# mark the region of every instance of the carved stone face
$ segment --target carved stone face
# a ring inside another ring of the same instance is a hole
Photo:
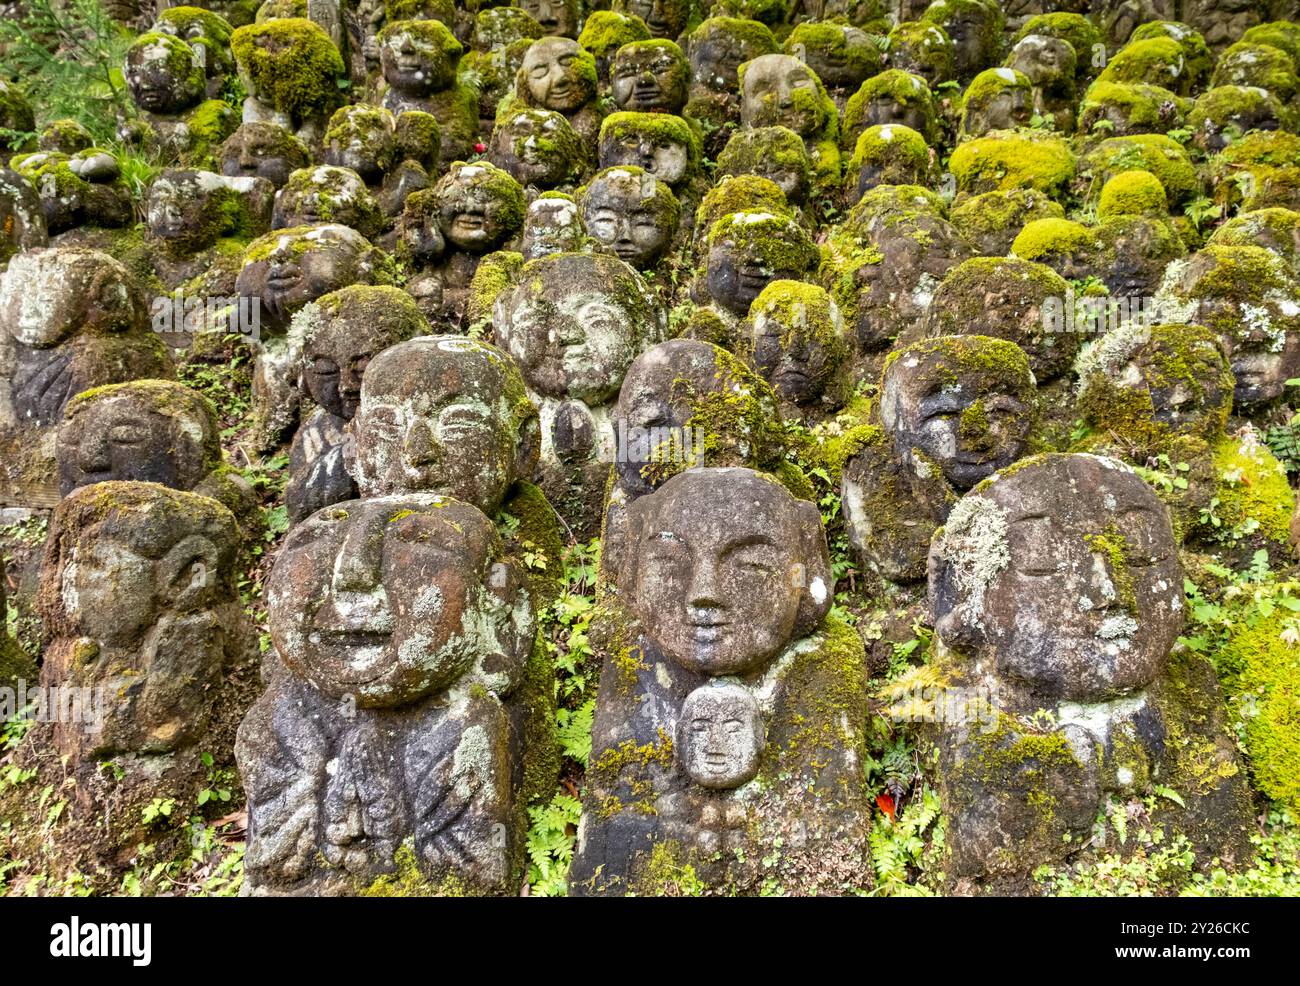
[[[537,413],[528,402],[519,372],[506,354],[489,345],[460,337],[419,337],[386,350],[373,360],[364,377],[360,407],[352,426],[356,444],[358,486],[364,496],[432,492],[456,497],[493,513],[514,481],[529,476],[537,453]]]
[[[522,233],[520,251],[526,261],[557,253],[578,251],[581,247],[586,236],[586,229],[576,203],[568,197],[539,197],[529,204]]]
[[[963,133],[976,137],[992,130],[1011,129],[1028,124],[1032,111],[1032,90],[1026,77],[1009,68],[1001,67],[981,74],[971,85],[973,92],[965,101],[962,121]]]
[[[636,355],[662,333],[662,315],[646,284],[632,268],[613,257],[576,254],[559,254],[528,262],[521,272],[516,287],[497,298],[494,325],[500,341],[519,364],[532,391],[554,399],[572,398],[594,406],[607,402],[617,393],[626,370]]]
[[[382,73],[389,86],[402,93],[413,96],[424,96],[449,88],[455,80],[456,61],[448,51],[441,34],[446,32],[417,26],[438,22],[397,22],[381,31],[378,37]]]
[[[763,289],[774,280],[801,280],[816,263],[816,248],[801,227],[789,219],[765,213],[735,213],[718,221],[710,231],[706,273],[706,282],[709,295],[714,302],[736,315],[743,316]]]
[[[806,404],[821,397],[835,371],[847,355],[846,330],[838,308],[828,294],[820,288],[789,281],[775,281],[767,286],[751,306],[750,317],[744,329],[753,364],[783,399],[796,404]]]
[[[719,173],[729,175],[752,174],[769,180],[778,186],[788,202],[798,204],[804,201],[811,179],[811,165],[806,148],[797,134],[785,127],[764,127],[751,130],[735,131],[717,160]]]
[[[642,271],[653,268],[671,244],[680,218],[680,208],[668,187],[653,175],[637,169],[612,168],[600,173],[586,188],[582,196],[583,219],[590,235],[603,244],[622,260]]]
[[[326,223],[334,223],[349,227],[363,233],[375,233],[380,220],[378,207],[365,183],[357,173],[347,168],[321,165],[295,171],[276,196],[273,219],[274,228],[288,228]]]
[[[304,305],[330,292],[353,283],[367,283],[370,279],[373,249],[366,239],[350,227],[333,223],[276,230],[259,238],[249,245],[236,285],[240,297],[261,297],[261,307],[275,325],[286,325],[290,317]]]
[[[1010,465],[1025,454],[1031,428],[1034,385],[1027,358],[1013,343],[976,336],[926,340],[903,349],[888,365],[882,381],[880,418],[899,458],[913,463],[915,449],[940,468],[946,480],[957,490],[966,490],[999,469]]]
[[[237,177],[264,177],[277,188],[283,187],[292,172],[310,164],[309,150],[295,137],[276,125],[268,123],[244,123],[223,143],[220,154],[222,175]]]
[[[1063,39],[1041,35],[1029,35],[1017,43],[1007,58],[1008,67],[1025,75],[1035,87],[1054,88],[1064,83],[1072,83],[1076,72],[1077,56],[1071,44]]]
[[[691,164],[691,147],[689,133],[682,119],[663,114],[619,113],[608,118],[601,129],[599,141],[599,164],[602,169],[621,166],[637,166],[670,186],[676,186],[688,175]]]
[[[79,332],[116,333],[142,328],[147,323],[144,302],[136,282],[122,265],[101,251],[67,247],[37,249],[15,255],[0,280],[0,329],[22,344],[37,349],[51,349]]]
[[[1041,698],[1094,701],[1142,688],[1156,677],[1183,624],[1182,573],[1167,511],[1151,488],[1126,466],[1115,460],[1080,454],[1039,456],[960,500],[932,544],[930,558],[930,596],[937,637],[952,650],[993,660],[998,676],[1022,685]]]
[[[175,114],[198,103],[205,94],[205,76],[202,63],[186,43],[170,35],[148,34],[138,39],[128,51],[124,71],[127,87],[137,105],[150,113]]]
[[[763,720],[756,700],[747,688],[738,684],[714,681],[692,691],[684,701],[678,717],[676,748],[679,762],[693,781],[705,788],[723,790],[738,787],[756,777],[765,740]]]
[[[629,111],[679,113],[686,102],[690,75],[689,64],[680,49],[674,44],[663,42],[637,42],[621,47],[614,57],[610,73],[612,98],[619,109]]]
[[[727,19],[711,18],[703,23],[691,36],[688,56],[691,68],[692,84],[715,92],[726,93],[740,92],[739,67],[743,63],[774,50],[748,39],[733,31]]]
[[[621,584],[631,586],[631,603],[646,633],[674,661],[688,670],[711,676],[751,673],[765,667],[789,642],[814,630],[829,609],[833,590],[824,535],[815,505],[795,499],[774,480],[747,469],[693,469],[670,479],[658,490],[629,505],[630,565]]]
[[[466,252],[482,254],[498,248],[517,232],[522,221],[523,205],[522,189],[507,174],[491,165],[474,163],[455,166],[440,179],[434,190],[437,201],[439,230],[446,243]]]
[[[802,43],[803,60],[828,89],[854,89],[864,81],[880,63],[870,36],[866,32],[854,27],[844,27],[834,32],[818,32],[813,43]]]
[[[40,606],[47,626],[59,628],[56,641],[46,652],[46,666],[60,684],[103,689],[105,709],[99,728],[68,727],[59,742],[84,754],[103,755],[126,751],[165,752],[201,735],[225,670],[224,636],[234,631],[231,610],[238,602],[233,582],[236,530],[232,515],[210,499],[142,483],[114,483],[74,492],[61,503],[51,524],[59,549],[50,553],[42,578]],[[78,637],[98,644],[101,659],[82,664],[66,650]]]
[[[192,490],[220,460],[217,426],[210,407],[198,395],[181,384],[162,381],[139,381],[97,389],[69,403],[58,437],[57,453],[61,493],[65,495],[82,486],[111,480],[151,482],[179,490]]]
[[[531,614],[517,606],[510,566],[493,562],[497,541],[492,523],[476,508],[455,500],[428,494],[360,500],[319,511],[292,529],[268,583],[270,635],[288,668],[332,698],[354,697],[360,707],[395,707],[445,689],[481,659],[488,665],[510,659],[532,627]]]
[[[339,109],[332,118],[325,137],[323,158],[325,164],[350,169],[355,172],[365,181],[372,184],[380,180],[384,172],[391,166],[395,152],[395,121],[392,114],[383,108],[359,104]]]
[[[561,37],[541,39],[530,46],[522,62],[520,74],[534,103],[538,106],[568,115],[589,103],[596,95],[596,79],[589,56],[584,59],[584,52],[575,41]]]
[[[577,176],[584,155],[581,140],[563,115],[549,110],[523,108],[496,124],[492,134],[488,157],[492,163],[507,172],[522,185],[545,190],[564,184]]]
[[[645,23],[655,38],[676,39],[686,27],[690,11],[690,4],[684,0],[615,0],[613,7],[616,11],[638,17]]]
[[[996,36],[992,29],[993,11],[972,7],[958,9],[944,19],[936,21],[953,42],[955,66],[959,76],[971,77],[990,62],[989,38]]]
[[[792,56],[773,54],[761,56],[746,64],[744,72],[741,111],[742,122],[747,128],[783,125],[805,138],[815,135],[823,129],[826,123],[825,95],[816,76],[808,66]]]
[[[204,171],[168,169],[155,179],[146,193],[146,222],[151,235],[173,249],[189,253],[207,248],[245,219],[256,216],[265,224],[265,207],[270,205],[272,192],[269,183],[255,178],[229,178]]]
[[[546,35],[573,39],[577,36],[580,17],[580,10],[577,0],[520,0],[519,7],[532,16],[541,26]]]

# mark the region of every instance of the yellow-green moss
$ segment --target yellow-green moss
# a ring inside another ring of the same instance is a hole
[[[1216,492],[1219,502],[1216,511],[1225,530],[1238,529],[1249,520],[1258,522],[1257,532],[1269,541],[1280,546],[1288,545],[1290,519],[1295,509],[1295,496],[1287,480],[1284,468],[1269,450],[1261,445],[1249,452],[1243,452],[1239,439],[1228,437],[1219,441],[1214,450],[1214,465],[1219,482]]]
[[[1158,178],[1149,171],[1131,170],[1118,173],[1106,182],[1102,189],[1097,208],[1098,217],[1104,219],[1116,216],[1143,216],[1162,217],[1168,215],[1167,197],[1164,187]]]
[[[1052,136],[1028,132],[994,131],[985,136],[962,143],[952,154],[949,165],[961,191],[973,194],[997,190],[1032,188],[1051,194],[1058,192],[1074,177],[1077,164],[1067,142]]]
[[[1026,260],[1039,261],[1045,258],[1070,256],[1078,252],[1094,248],[1096,244],[1095,233],[1090,229],[1077,222],[1062,218],[1047,218],[1034,220],[1026,224],[1013,242],[1011,249],[1013,255]]]
[[[341,56],[326,32],[313,22],[299,17],[240,27],[231,36],[231,47],[242,71],[246,73],[256,89],[268,98],[275,109],[299,118],[320,115],[332,109],[340,97],[336,80],[344,75],[345,69]],[[259,38],[269,38],[273,46],[265,48],[256,43]]]

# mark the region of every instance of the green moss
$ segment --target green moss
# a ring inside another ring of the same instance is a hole
[[[735,250],[759,261],[767,269],[779,275],[788,275],[797,279],[798,275],[816,269],[820,258],[817,247],[805,230],[792,220],[784,216],[762,213],[746,212],[724,216],[710,227],[707,240],[710,249],[724,242],[732,244]]]
[[[952,154],[949,165],[961,191],[971,194],[1019,188],[1032,188],[1051,194],[1058,192],[1074,177],[1076,166],[1074,155],[1065,141],[1051,136],[1027,132],[995,131],[982,137],[962,143]]]
[[[919,111],[924,121],[921,132],[927,143],[933,143],[937,135],[937,112],[933,95],[924,79],[914,74],[898,69],[889,69],[870,78],[848,99],[843,113],[841,135],[844,148],[849,149],[859,133],[867,126],[866,116],[873,102],[884,99],[894,102],[904,111]]]
[[[836,53],[843,59],[847,70],[852,72],[857,78],[865,78],[879,71],[881,59],[879,50],[871,43],[851,43],[850,29],[844,23],[805,21],[795,26],[783,43],[783,52],[794,56],[798,51]]]
[[[158,16],[154,27],[165,25],[173,29],[178,37],[184,38],[195,25],[200,26],[202,38],[223,45],[228,45],[233,29],[227,20],[212,11],[193,6],[178,6],[165,9]]]
[[[807,149],[798,134],[783,126],[774,126],[738,131],[732,136],[717,159],[717,171],[721,175],[772,174],[797,173],[807,181],[811,173],[812,166]],[[740,211],[748,206],[739,204],[728,211]],[[784,205],[784,195],[779,202]],[[720,213],[716,218],[727,213]]]
[[[238,117],[227,102],[213,99],[205,101],[193,110],[187,121],[191,133],[200,146],[205,145],[209,146],[221,143],[239,126]]]
[[[1035,219],[1064,218],[1064,209],[1044,193],[1031,189],[1012,189],[1003,191],[995,191],[973,196],[953,207],[949,220],[964,236],[976,243],[987,237],[1002,234],[1012,229],[1019,229]]]
[[[1106,182],[1102,189],[1097,208],[1098,218],[1105,219],[1117,216],[1142,216],[1161,217],[1169,215],[1165,190],[1159,179],[1149,171],[1133,170],[1118,173]]]
[[[1012,244],[1011,253],[1015,256],[1026,260],[1041,261],[1045,258],[1065,257],[1094,248],[1096,244],[1095,232],[1077,222],[1061,218],[1047,218],[1032,221],[1025,225]]]
[[[1098,77],[1098,81],[1121,83],[1144,83],[1160,86],[1185,95],[1189,90],[1182,47],[1177,41],[1168,37],[1157,37],[1130,43],[1113,56]]]
[[[649,858],[630,881],[629,894],[636,896],[672,897],[689,897],[702,896],[707,887],[697,874],[695,866],[688,861],[691,857],[675,839],[654,844]]]
[[[1118,110],[1127,131],[1148,132],[1166,132],[1178,123],[1187,102],[1169,90],[1156,85],[1140,83],[1126,83],[1098,80],[1089,87],[1080,105],[1080,132],[1090,133],[1099,119],[1110,119],[1107,110]]]
[[[1085,157],[1085,166],[1092,171],[1099,190],[1102,184],[1110,178],[1124,171],[1143,170],[1150,172],[1160,181],[1166,192],[1171,205],[1180,204],[1199,193],[1200,184],[1196,171],[1185,148],[1166,136],[1157,134],[1141,134],[1106,139]]]
[[[696,211],[695,221],[697,230],[708,231],[719,220],[726,216],[740,212],[765,212],[793,219],[795,215],[779,186],[770,180],[756,175],[726,175],[704,195]]]
[[[1288,21],[1274,21],[1256,25],[1245,31],[1240,40],[1245,43],[1268,45],[1285,52],[1300,65],[1300,24]]]
[[[1007,89],[1020,89],[1030,93],[1032,88],[1029,78],[1021,72],[1003,67],[986,69],[978,74],[966,88],[962,96],[962,104],[963,110],[986,103],[999,93]],[[1008,73],[1012,78],[1007,78]]]
[[[647,136],[658,145],[679,144],[687,149],[688,161],[687,178],[694,174],[699,166],[701,155],[700,134],[682,117],[664,113],[646,113],[621,111],[610,114],[602,123],[599,138],[602,144],[607,140],[620,141],[626,137]]]
[[[1068,42],[1075,51],[1078,76],[1089,74],[1095,48],[1102,43],[1101,35],[1092,21],[1080,13],[1058,13],[1037,14],[1027,20],[1016,36],[1017,41],[1031,35],[1041,35],[1060,39]]]
[[[1222,134],[1221,141],[1229,141],[1264,120],[1283,121],[1287,115],[1276,96],[1262,89],[1237,85],[1222,85],[1207,90],[1198,97],[1187,119],[1188,126],[1193,130],[1202,146],[1210,139]]]
[[[638,17],[605,10],[596,10],[589,15],[577,40],[578,44],[598,58],[610,58],[624,44],[650,40],[651,34],[645,23]]]
[[[978,0],[934,0],[921,15],[920,20],[924,23],[932,23],[944,28],[960,16],[971,16],[983,22],[979,36],[984,64],[988,63],[1001,47],[1004,16],[1001,6]]]
[[[524,263],[522,255],[511,251],[498,251],[483,258],[475,272],[466,306],[466,317],[471,332],[486,330],[491,324],[494,303],[499,294],[513,286]]]
[[[1248,521],[1256,522],[1258,534],[1279,547],[1289,546],[1289,523],[1295,508],[1295,496],[1287,480],[1284,468],[1266,447],[1260,446],[1248,453],[1243,451],[1237,439],[1230,437],[1219,440],[1214,450],[1214,467],[1219,481],[1216,491],[1219,502],[1216,512],[1226,531],[1241,530]]]
[[[336,80],[346,74],[342,58],[326,32],[310,20],[291,18],[238,28],[232,35],[231,47],[242,72],[246,73],[255,91],[265,96],[275,109],[298,118],[319,116],[331,110],[340,98]]]
[[[1209,239],[1210,244],[1226,246],[1260,246],[1274,253],[1293,270],[1300,270],[1300,213],[1284,208],[1268,208],[1239,214],[1218,227]]]
[[[385,22],[390,23],[404,21],[435,21],[440,22],[450,28],[455,25],[457,6],[453,0],[384,0]]]
[[[1214,66],[1214,56],[1202,35],[1185,23],[1168,21],[1151,21],[1136,27],[1129,39],[1129,43],[1160,38],[1170,38],[1177,42],[1185,60],[1183,72],[1188,78],[1188,86],[1198,87]]]
[[[929,168],[930,150],[921,134],[911,128],[897,124],[871,126],[859,136],[847,170],[853,181],[864,166],[871,165],[884,169],[880,184],[908,183],[925,177]]]
[[[897,57],[892,53],[905,52],[907,60],[925,72],[927,77],[942,81],[955,78],[954,46],[946,31],[937,24],[917,21],[899,23],[889,34],[887,51],[891,52],[891,57]]]
[[[1116,593],[1116,600],[1130,613],[1138,613],[1138,607],[1135,593],[1133,576],[1127,560],[1128,542],[1116,524],[1112,522],[1099,534],[1084,535],[1084,541],[1092,552],[1103,555],[1107,560],[1111,577]]]
[[[474,895],[473,890],[457,877],[449,874],[437,879],[430,879],[420,869],[412,843],[408,840],[401,845],[394,855],[394,871],[380,876],[367,885],[358,889],[358,895],[362,897],[468,897]]]
[[[1234,85],[1259,87],[1272,93],[1285,102],[1290,101],[1300,87],[1296,72],[1296,61],[1285,51],[1270,45],[1238,41],[1221,54],[1210,82],[1213,86]]]
[[[661,728],[656,742],[640,745],[631,740],[626,740],[617,747],[604,749],[589,767],[589,775],[593,784],[607,791],[623,788],[631,794],[631,800],[626,800],[616,795],[608,795],[598,809],[598,814],[605,819],[629,810],[648,815],[655,814],[655,793],[651,775],[652,768],[669,769],[674,763],[672,739]]]

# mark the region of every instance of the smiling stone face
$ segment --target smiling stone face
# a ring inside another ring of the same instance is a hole
[[[767,665],[785,645],[815,629],[829,609],[833,591],[825,537],[815,505],[795,499],[775,481],[748,469],[691,469],[669,480],[658,491],[635,501],[628,509],[630,548],[621,584],[630,587],[631,604],[647,633],[674,662],[691,671],[711,676],[750,673]]]
[[[127,52],[124,72],[128,89],[137,105],[150,113],[175,114],[194,105],[203,97],[205,90],[205,74],[203,64],[188,44],[173,36],[154,33],[139,37]]]
[[[1025,353],[1013,343],[981,336],[955,336],[918,342],[900,351],[887,365],[881,384],[880,418],[899,458],[917,467],[915,451],[939,467],[950,485],[964,491],[1026,454],[1033,418],[1035,384]]]
[[[59,431],[57,451],[61,494],[66,495],[79,487],[110,480],[151,482],[179,490],[192,490],[220,461],[218,430],[212,409],[202,397],[182,384],[163,381],[137,381],[96,389],[70,402]]]
[[[806,139],[823,130],[833,109],[817,76],[807,65],[792,56],[774,54],[760,56],[742,67],[742,92],[741,115],[745,127],[785,126]]]
[[[597,81],[594,59],[574,41],[567,38],[553,37],[540,40],[531,45],[525,55],[518,74],[517,88],[526,88],[534,105],[568,115],[574,113],[596,97]]]
[[[670,41],[659,40],[634,42],[621,47],[614,57],[610,73],[612,98],[619,109],[627,111],[679,113],[687,100],[690,77],[689,63],[679,47]]]
[[[764,744],[764,725],[757,701],[748,689],[738,684],[714,681],[694,690],[686,697],[679,714],[675,749],[680,763],[691,779],[703,787],[718,790],[732,789],[747,782],[757,775]]]
[[[364,496],[430,492],[454,496],[489,512],[495,511],[513,482],[530,477],[538,449],[537,412],[527,398],[522,377],[510,357],[490,345],[458,336],[421,337],[385,350],[370,365],[364,378],[360,407],[353,424],[356,446],[358,486]]]
[[[610,115],[601,126],[598,149],[600,167],[637,166],[672,187],[678,186],[694,169],[698,152],[694,135],[684,119],[667,114],[621,112]]]
[[[438,21],[402,21],[388,25],[378,35],[381,68],[387,85],[404,94],[417,97],[446,89],[453,84],[461,47],[449,30]]]
[[[545,35],[574,39],[577,35],[581,14],[577,0],[520,0],[518,6],[540,24]]]
[[[222,145],[220,153],[220,170],[223,175],[233,177],[266,177],[276,188],[283,187],[292,172],[309,164],[310,154],[306,146],[296,137],[273,123],[253,122],[241,125]]]
[[[670,246],[677,231],[681,210],[676,198],[666,184],[639,168],[633,166],[605,169],[578,193],[586,230],[622,260],[643,271],[653,268]]]
[[[1040,456],[972,491],[956,505],[930,548],[930,596],[937,635],[950,650],[993,660],[999,677],[1023,686],[1039,698],[1095,701],[1131,692],[1154,680],[1183,624],[1182,573],[1167,511],[1152,490],[1128,467],[1112,459],[1081,454]]]
[[[448,687],[481,656],[500,648],[513,655],[519,628],[507,606],[493,595],[492,587],[511,583],[504,566],[492,563],[498,546],[492,523],[477,509],[459,501],[428,494],[362,500],[317,512],[292,530],[268,583],[271,636],[288,668],[331,697],[354,696],[360,707],[400,706]]]
[[[349,284],[369,282],[373,271],[374,249],[362,235],[350,227],[337,224],[320,224],[278,230],[260,237],[249,245],[236,284],[240,297],[260,297],[263,313],[275,328],[286,327],[292,315],[309,302]]]
[[[507,172],[487,163],[457,163],[439,180],[432,193],[436,201],[439,228],[444,241],[468,253],[481,254],[497,249],[520,230],[525,209],[524,196],[521,186]],[[416,193],[408,202],[421,196]]]
[[[608,402],[617,392],[627,368],[637,354],[661,335],[663,316],[644,281],[632,268],[614,257],[576,254],[557,254],[529,262],[522,268],[517,285],[496,300],[494,326],[503,345],[520,365],[530,389],[547,398],[581,400],[593,406]]]

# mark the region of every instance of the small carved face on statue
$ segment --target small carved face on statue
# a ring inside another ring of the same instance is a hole
[[[110,483],[75,491],[61,503],[52,521],[39,600],[42,617],[57,639],[46,652],[47,670],[57,666],[68,677],[58,684],[103,689],[105,709],[98,727],[86,733],[83,726],[69,727],[60,741],[84,754],[104,756],[127,751],[161,753],[203,735],[212,701],[219,692],[226,667],[225,640],[234,627],[226,625],[238,597],[233,583],[237,525],[228,511],[211,499],[146,483]],[[63,648],[79,639],[94,641],[100,657],[81,664]]]
[[[160,13],[153,27],[154,31],[176,37],[187,43],[202,61],[211,87],[220,83],[224,77],[234,73],[234,61],[230,52],[231,24],[217,13],[193,7],[172,7]]]
[[[753,30],[753,24],[733,18],[715,17],[705,21],[691,34],[688,54],[692,84],[719,93],[738,93],[740,87],[738,73],[742,64],[763,55],[775,52],[778,46],[770,34]]]
[[[387,286],[352,285],[326,295],[300,314],[307,327],[304,333],[301,386],[316,404],[337,417],[350,421],[355,414],[361,400],[362,376],[372,359],[385,349],[423,333],[428,327],[415,299],[402,290]]]
[[[375,250],[362,235],[350,227],[337,224],[323,224],[277,230],[260,237],[249,245],[236,284],[239,296],[261,298],[261,309],[275,327],[286,327],[291,316],[309,302],[349,284],[368,283],[373,273]]]
[[[361,403],[352,427],[356,448],[356,477],[363,496],[432,492],[457,497],[489,513],[495,512],[513,483],[531,476],[539,448],[537,413],[526,394],[523,379],[510,357],[491,345],[461,337],[435,336],[414,339],[385,350],[371,362],[363,381]]]
[[[472,669],[502,691],[518,681],[536,627],[520,575],[512,563],[498,562],[499,545],[493,525],[475,506],[433,494],[371,498],[319,511],[292,529],[268,582],[269,625],[272,638],[287,668],[332,698],[351,698],[362,708],[393,708],[446,689]]]
[[[577,36],[582,14],[578,0],[520,0],[518,6],[535,19],[546,35],[571,39]]]
[[[525,263],[514,288],[502,294],[496,301],[494,327],[503,346],[517,361],[531,390],[540,395],[558,400],[575,399],[597,407],[616,396],[627,368],[638,353],[662,337],[664,315],[648,286],[633,268],[614,257],[602,255],[558,254]]]
[[[1134,692],[1155,679],[1183,625],[1183,575],[1166,507],[1143,480],[1117,460],[1082,454],[1050,454],[1027,460],[1022,466],[973,491],[957,503],[932,543],[929,564],[930,599],[936,635],[949,650],[991,663],[1000,678],[1042,700],[1100,701]]]
[[[737,683],[713,680],[691,692],[684,701],[678,716],[675,747],[679,762],[691,779],[701,786],[713,790],[729,790],[740,786],[757,776],[765,741],[765,727],[757,701],[749,689]]]
[[[612,114],[602,124],[599,137],[599,162],[601,169],[632,165],[643,169],[674,189],[693,172],[698,156],[698,146],[694,134],[684,119],[666,114],[621,112]]]
[[[801,138],[787,127],[776,126],[736,131],[729,139],[717,160],[718,174],[723,175],[755,175],[770,180],[779,187],[789,203],[799,204],[804,201],[812,181],[812,165],[806,148]]]
[[[717,221],[709,231],[706,279],[708,294],[714,303],[738,316],[747,315],[750,306],[768,284],[776,280],[801,280],[816,268],[819,251],[805,230],[790,218],[760,212],[733,213]]]
[[[0,278],[0,329],[21,344],[36,349],[52,349],[79,333],[111,334],[143,329],[147,324],[147,309],[138,283],[119,262],[101,251],[70,247],[40,248],[15,255]]]
[[[585,154],[581,139],[563,115],[549,110],[523,107],[512,112],[496,124],[492,134],[488,155],[491,162],[508,173],[523,186],[533,186],[541,190],[548,190],[576,181],[581,171]]]
[[[998,44],[1000,11],[995,7],[970,0],[950,4],[935,17],[927,19],[941,27],[953,42],[955,67],[959,77],[969,78],[991,63]]]
[[[157,380],[141,380],[94,389],[69,401],[58,436],[57,451],[60,491],[65,496],[80,487],[107,481],[148,481],[179,490],[193,490],[221,461],[218,429],[213,409],[202,396],[179,383]]]
[[[520,251],[526,261],[557,253],[572,252],[581,250],[588,235],[577,204],[568,195],[554,194],[539,197],[529,204],[521,237]]]
[[[816,630],[829,610],[834,589],[820,516],[812,502],[797,500],[774,479],[744,468],[701,468],[681,473],[628,507],[629,552],[621,583],[630,587],[630,602],[645,632],[674,662],[691,671],[710,676],[751,674],[764,670],[786,645]]]
[[[222,175],[233,177],[262,177],[270,181],[275,188],[283,187],[292,172],[310,164],[310,154],[305,144],[295,136],[277,125],[263,122],[242,124],[223,144],[219,155]]]
[[[854,91],[867,78],[879,71],[881,59],[880,54],[868,33],[858,28],[840,24],[825,23],[821,24],[807,23],[798,26],[788,39],[785,50],[805,63],[828,89]]]
[[[269,182],[252,179],[229,178],[204,171],[169,169],[160,174],[147,189],[145,204],[146,222],[151,236],[165,244],[168,250],[188,255],[207,248],[239,226],[241,222],[261,212],[261,222],[265,222],[264,206],[270,206],[272,191]]]
[[[169,35],[154,33],[138,37],[127,52],[124,71],[127,88],[136,104],[148,112],[160,114],[176,114],[197,104],[205,95],[206,80],[202,61],[187,43]]]
[[[835,302],[823,288],[801,282],[780,280],[769,283],[751,306],[741,347],[757,370],[772,386],[782,399],[798,405],[810,404],[822,397],[835,374],[849,354],[848,334]]]
[[[1029,35],[1019,41],[1007,56],[1006,66],[1025,75],[1035,87],[1049,91],[1072,90],[1076,74],[1077,56],[1073,46],[1063,39],[1042,35]]]
[[[686,57],[675,43],[666,40],[637,41],[622,46],[614,56],[610,72],[612,97],[619,110],[679,114],[687,99],[690,79],[690,68]]]
[[[692,5],[686,0],[614,0],[612,7],[617,12],[638,17],[645,23],[654,37],[660,39],[677,39],[686,28]]]
[[[320,165],[295,171],[275,198],[272,226],[277,229],[332,223],[350,227],[365,236],[375,236],[381,231],[384,220],[381,210],[362,178],[349,168]]]
[[[968,136],[979,136],[993,130],[1014,129],[1028,124],[1033,110],[1033,93],[1028,77],[1010,68],[1002,67],[981,72],[970,85],[963,100],[962,133]]]
[[[668,186],[638,167],[615,167],[600,172],[578,193],[582,214],[588,233],[622,260],[642,271],[650,270],[658,263],[672,243],[680,221],[680,206]]]
[[[430,194],[436,203],[438,228],[443,239],[451,247],[473,254],[484,254],[500,248],[520,230],[525,210],[525,198],[522,186],[504,171],[483,161],[467,164],[457,162],[439,181],[431,192],[414,193],[408,200],[408,213]]]
[[[792,56],[775,54],[761,56],[745,64],[741,69],[742,89],[741,119],[744,127],[785,126],[804,138],[816,136],[825,129],[834,110],[817,75],[805,64]]]
[[[1033,422],[1035,384],[1026,354],[1014,343],[983,336],[951,336],[919,341],[893,354],[883,374],[880,397],[880,418],[898,457],[916,469],[926,468],[922,461],[938,467],[954,489],[965,490],[1026,455]]]
[[[596,99],[598,82],[594,57],[578,46],[576,41],[561,37],[548,37],[533,43],[525,55],[517,77],[516,91],[526,90],[531,103],[536,106],[569,115]]]
[[[325,135],[323,160],[325,164],[353,170],[368,184],[376,184],[394,164],[396,153],[396,122],[393,114],[384,108],[363,104],[342,107],[332,116]]]
[[[386,83],[395,90],[409,96],[422,97],[447,89],[454,83],[456,68],[462,48],[450,31],[438,21],[399,21],[387,25],[377,36],[380,52],[381,69]]]

